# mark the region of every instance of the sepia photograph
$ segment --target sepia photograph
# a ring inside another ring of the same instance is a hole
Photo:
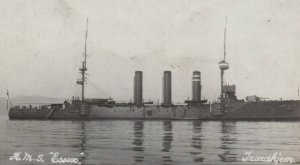
[[[227,164],[244,165],[287,165],[300,164],[300,0],[92,0],[79,1],[67,0],[0,0],[0,165],[64,165],[157,165],[196,165],[200,164],[215,165]]]

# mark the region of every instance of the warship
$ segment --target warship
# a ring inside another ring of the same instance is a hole
[[[8,115],[10,119],[45,119],[76,120],[74,119],[83,120],[120,119],[159,120],[167,119],[168,120],[300,120],[300,100],[293,100],[267,101],[262,98],[255,96],[247,96],[246,99],[237,99],[235,85],[224,85],[224,76],[225,70],[229,69],[229,63],[226,62],[226,25],[224,31],[224,55],[223,59],[219,64],[221,81],[220,85],[221,87],[220,96],[217,102],[210,103],[206,100],[202,99],[201,92],[202,88],[201,81],[201,71],[194,71],[192,77],[192,99],[184,101],[184,104],[172,104],[172,76],[171,71],[164,71],[163,76],[163,99],[161,104],[155,104],[152,102],[144,102],[143,97],[143,71],[136,71],[134,77],[134,102],[120,103],[115,101],[111,98],[85,98],[85,92],[87,64],[86,60],[88,29],[87,25],[85,36],[84,59],[80,68],[81,77],[76,83],[81,86],[81,98],[74,98],[69,101],[65,101],[59,104],[49,104],[36,106],[30,105],[11,105]]]

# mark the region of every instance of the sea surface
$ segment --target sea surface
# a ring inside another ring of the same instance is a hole
[[[21,164],[73,164],[71,163],[57,163],[55,158],[63,158],[60,160],[79,161],[75,164],[102,164],[106,165],[121,164],[174,164],[179,165],[196,164],[276,164],[276,161],[262,162],[256,157],[267,157],[267,156],[279,158],[293,158],[293,162],[279,163],[277,164],[300,164],[300,121],[282,122],[271,121],[265,122],[228,121],[224,122],[212,121],[144,121],[138,120],[134,121],[128,120],[79,121],[31,120],[10,120],[5,116],[0,116],[0,165]],[[247,159],[247,153],[254,157],[251,161]],[[18,157],[22,160],[17,161]],[[19,153],[19,155],[12,156]]]

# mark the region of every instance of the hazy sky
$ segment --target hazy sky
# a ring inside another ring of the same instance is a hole
[[[201,71],[203,90],[202,95],[212,101],[218,97],[220,86],[220,76],[218,64],[223,55],[223,37],[226,14],[228,17],[227,32],[227,59],[230,64],[230,68],[225,74],[225,81],[230,84],[236,84],[238,97],[243,98],[248,95],[255,95],[277,99],[296,99],[298,84],[300,84],[300,0],[294,0],[216,0],[93,0],[81,1],[67,0],[0,0],[0,85],[1,97],[5,97],[7,88],[12,96],[23,95],[39,95],[52,97],[69,98],[80,93],[80,89],[75,82],[80,75],[78,69],[83,58],[84,48],[85,20],[89,18],[88,56],[88,84],[86,93],[87,97],[106,97],[110,96],[118,100],[128,100],[133,97],[133,78],[135,70],[142,70],[144,74],[144,98],[156,100],[162,98],[162,75],[164,70],[171,70],[173,83],[173,102],[181,102],[191,96],[191,83],[192,71],[197,70]]]

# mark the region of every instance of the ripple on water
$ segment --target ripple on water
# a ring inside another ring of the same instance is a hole
[[[212,122],[190,121],[122,121],[116,120],[94,121],[49,121],[27,120],[8,120],[7,117],[0,117],[0,164],[7,164],[12,163],[7,159],[15,152],[27,152],[33,154],[44,154],[49,156],[45,157],[50,159],[49,152],[60,152],[63,156],[78,157],[85,164],[134,164],[138,163],[147,164],[199,164],[199,162],[210,164],[232,163],[241,164],[239,163],[250,164],[252,162],[242,162],[242,157],[249,151],[258,156],[267,156],[276,152],[283,154],[281,155],[295,158],[297,162],[300,162],[299,156],[300,141],[299,134],[300,122]]]

